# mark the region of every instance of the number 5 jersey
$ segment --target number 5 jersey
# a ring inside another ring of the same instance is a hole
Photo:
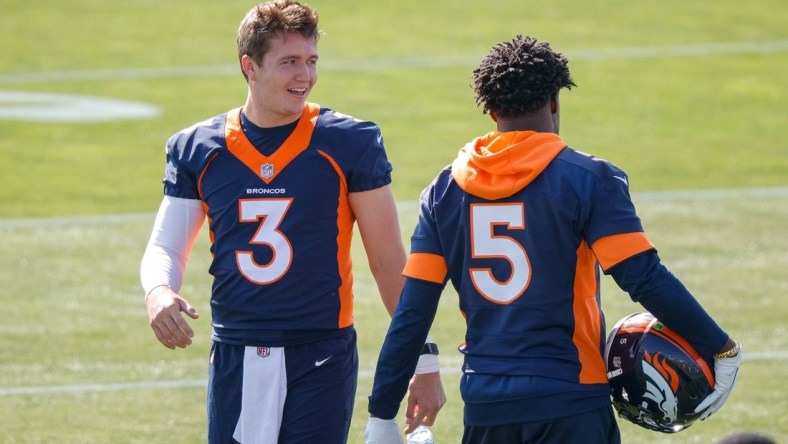
[[[449,277],[459,295],[460,308],[467,324],[464,371],[468,373],[541,376],[586,384],[603,384],[607,382],[601,351],[606,340],[599,298],[599,262],[604,270],[627,258],[653,248],[644,233],[629,196],[626,174],[610,163],[567,147],[556,134],[528,132],[490,133],[463,146],[450,168],[444,169],[422,195],[420,220],[412,238],[411,253],[405,272],[406,276],[439,283]]]

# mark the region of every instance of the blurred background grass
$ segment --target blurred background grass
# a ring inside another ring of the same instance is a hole
[[[381,124],[395,171],[394,191],[401,200],[414,200],[434,171],[446,164],[464,142],[493,128],[492,122],[475,107],[470,72],[490,47],[519,33],[534,35],[567,54],[578,88],[562,94],[562,134],[569,144],[611,160],[633,176],[633,191],[783,185],[788,164],[783,128],[786,121],[787,9],[780,1],[756,1],[743,8],[739,2],[723,1],[712,4],[674,1],[646,5],[623,1],[483,2],[340,2],[313,1],[321,14],[320,79],[311,100]],[[157,208],[165,140],[175,131],[243,103],[246,88],[237,66],[234,38],[238,22],[252,2],[56,1],[5,1],[0,19],[0,90],[79,94],[147,102],[163,109],[158,118],[107,123],[62,124],[0,120],[0,172],[5,184],[0,190],[0,217],[143,212]],[[152,71],[179,67],[177,74]]]
[[[787,121],[788,9],[780,1],[714,2],[551,1],[399,2],[311,0],[321,15],[320,80],[310,100],[380,124],[394,169],[394,192],[402,203],[403,238],[407,241],[416,217],[411,201],[467,140],[493,129],[492,122],[475,107],[469,73],[492,45],[524,33],[545,40],[567,55],[578,88],[562,93],[562,137],[573,147],[604,157],[628,172],[646,229],[667,264],[733,336],[742,339],[754,359],[744,362],[741,381],[728,404],[717,416],[673,437],[620,424],[626,442],[710,442],[736,429],[756,429],[788,441],[785,378],[787,291],[788,149],[783,132]],[[200,442],[205,440],[204,386],[209,332],[207,239],[203,236],[195,249],[183,292],[204,316],[194,324],[199,336],[192,348],[174,353],[159,346],[146,323],[136,270],[161,196],[164,142],[173,132],[243,103],[246,88],[236,66],[235,29],[252,2],[3,0],[0,11],[0,92],[63,93],[145,102],[162,108],[155,118],[97,123],[58,123],[0,119],[0,305],[5,310],[0,333],[0,442]],[[360,248],[356,246],[357,314],[362,364],[351,442],[361,442],[372,370],[387,323]],[[440,443],[458,442],[463,415],[457,387],[460,355],[452,350],[463,336],[454,294],[446,292],[433,333],[441,345],[448,401],[434,430]],[[606,278],[603,299],[609,323],[639,309]],[[735,189],[766,188],[765,192],[660,194],[655,191]]]

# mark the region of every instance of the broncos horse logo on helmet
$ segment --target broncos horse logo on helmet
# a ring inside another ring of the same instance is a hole
[[[701,414],[693,412],[695,408],[714,388],[713,364],[700,356],[688,342],[662,324],[650,313],[635,313],[620,320],[611,331],[605,349],[605,358],[613,404],[621,417],[642,427],[666,433],[674,433],[689,427]]]
[[[662,412],[666,421],[671,422],[676,420],[678,412],[678,402],[676,395],[679,384],[678,376],[675,370],[670,367],[665,358],[662,358],[660,351],[652,357],[645,351],[643,364],[643,372],[646,378],[646,391],[643,395],[644,398],[651,399]]]

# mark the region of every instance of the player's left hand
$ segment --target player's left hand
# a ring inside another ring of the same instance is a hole
[[[696,407],[695,412],[703,412],[699,420],[704,420],[714,413],[719,410],[726,401],[732,390],[735,384],[739,367],[742,359],[742,353],[740,344],[736,344],[739,348],[738,352],[735,356],[724,358],[715,358],[714,362],[715,380],[714,391],[709,395]]]
[[[365,444],[402,444],[403,442],[402,435],[396,422],[393,418],[388,420],[374,417],[370,417],[368,420],[365,432]]]
[[[438,413],[446,401],[445,393],[442,384],[439,371],[434,372],[417,374],[411,379],[408,390],[406,414],[406,427],[404,431],[405,434],[411,433],[421,424],[432,426]]]

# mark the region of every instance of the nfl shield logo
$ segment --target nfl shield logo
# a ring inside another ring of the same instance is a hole
[[[272,177],[274,174],[274,165],[272,164],[267,163],[262,165],[261,166],[261,177],[265,179]]]
[[[268,347],[257,347],[257,355],[264,358],[270,355],[270,348]]]

